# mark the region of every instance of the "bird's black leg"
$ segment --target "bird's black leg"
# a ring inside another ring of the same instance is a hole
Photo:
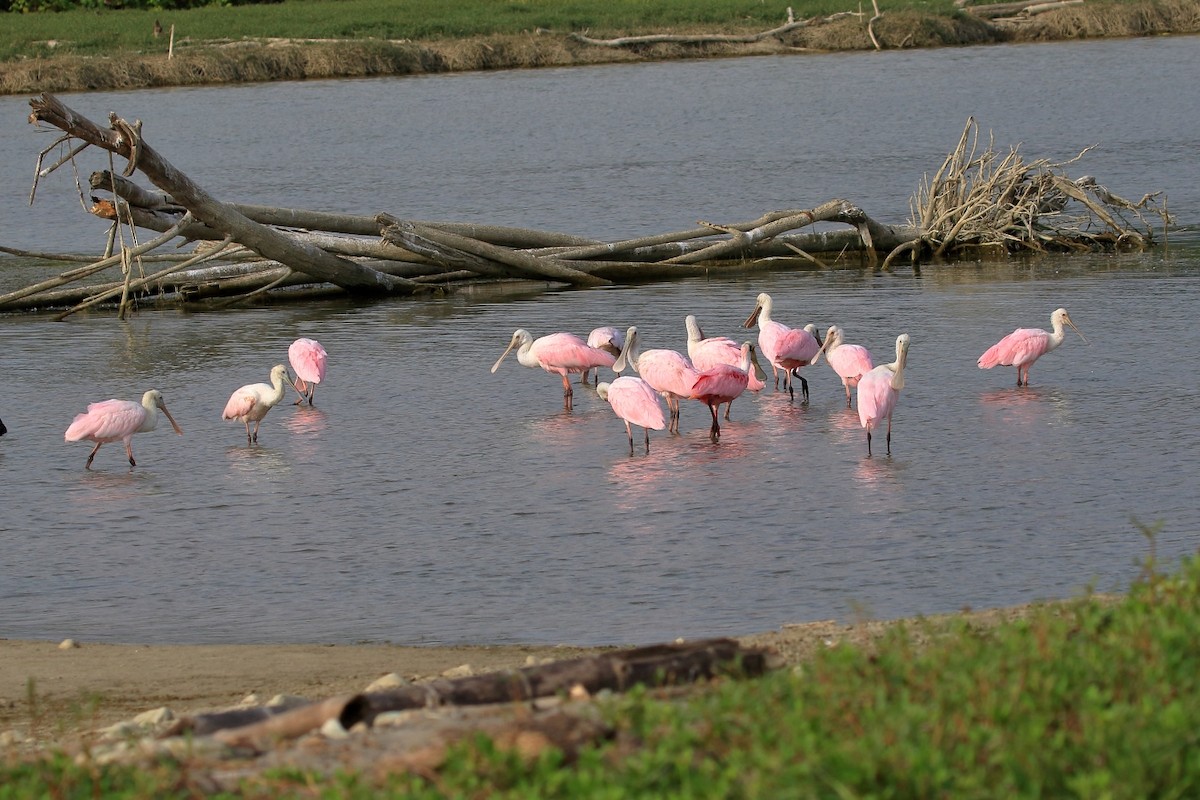
[[[795,376],[800,380],[802,388],[803,403],[808,403],[809,399],[809,389],[807,379],[800,375]]]
[[[867,432],[868,456],[872,455],[871,454],[871,449],[872,435],[869,429]]]

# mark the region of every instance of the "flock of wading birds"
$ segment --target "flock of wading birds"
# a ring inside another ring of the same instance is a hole
[[[705,402],[712,416],[710,435],[715,442],[720,437],[719,406],[726,405],[725,419],[729,419],[729,407],[744,391],[764,389],[766,376],[756,355],[759,350],[771,367],[777,390],[781,375],[786,389],[794,400],[793,378],[800,380],[803,400],[808,400],[808,383],[799,370],[818,363],[822,355],[843,383],[848,408],[853,406],[856,389],[859,421],[866,431],[868,456],[871,452],[872,432],[886,422],[887,451],[890,456],[892,415],[902,388],[910,338],[906,332],[896,337],[896,360],[876,367],[867,348],[843,341],[843,331],[831,324],[822,341],[814,324],[794,329],[772,318],[773,305],[771,295],[761,292],[744,328],[758,327],[758,346],[724,337],[705,337],[694,316],[686,317],[687,355],[668,349],[639,350],[637,328],[597,327],[586,340],[565,331],[537,338],[522,328],[515,331],[507,348],[491,368],[493,374],[514,348],[520,364],[562,376],[565,409],[572,409],[571,374],[581,374],[581,383],[587,385],[589,372],[596,370],[597,393],[608,402],[617,416],[625,422],[631,455],[634,451],[633,425],[644,427],[647,453],[650,429],[678,432],[681,399]],[[288,355],[295,379],[283,363],[271,368],[270,382],[244,385],[232,393],[221,417],[244,423],[248,443],[256,443],[261,420],[285,397],[287,384],[300,395],[295,404],[313,404],[316,387],[326,376],[327,352],[318,341],[303,337],[290,344]],[[89,469],[101,445],[123,441],[130,466],[136,466],[131,447],[133,434],[154,430],[160,409],[178,434],[183,434],[157,390],[150,389],[139,402],[115,399],[89,404],[85,413],[77,415],[65,432],[65,441],[94,441],[85,466]],[[1027,386],[1032,363],[1063,343],[1068,325],[1086,342],[1064,308],[1057,308],[1051,315],[1052,332],[1036,328],[1016,328],[978,358],[978,367],[1016,366],[1018,386]],[[610,368],[619,375],[610,382],[599,382],[600,367]],[[640,377],[619,374],[631,367]],[[0,436],[7,431],[0,420]]]

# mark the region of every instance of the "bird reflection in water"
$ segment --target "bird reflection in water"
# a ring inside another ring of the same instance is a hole
[[[1025,427],[1046,422],[1047,413],[1065,419],[1071,413],[1071,405],[1068,397],[1062,390],[1033,386],[1035,387],[1008,388],[984,392],[979,395],[980,402],[986,414],[986,421],[999,424]]]
[[[275,482],[279,476],[292,471],[290,462],[281,451],[259,445],[248,446],[240,445],[227,447],[226,452],[230,467],[239,473],[269,482]]]
[[[326,414],[322,409],[312,406],[298,406],[295,411],[286,418],[283,426],[290,434],[301,434],[311,436],[322,432],[328,427],[328,420]]]

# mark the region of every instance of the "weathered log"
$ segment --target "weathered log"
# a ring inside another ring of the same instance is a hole
[[[758,33],[738,35],[708,34],[695,35],[679,34],[658,34],[622,37],[604,40],[592,38],[580,33],[573,32],[568,35],[573,40],[593,46],[614,47],[624,47],[648,45],[663,43],[680,44],[697,44],[754,43],[808,26],[811,21],[805,20],[797,21],[790,19],[784,25]]]
[[[256,223],[215,199],[161,156],[140,137],[136,127],[112,115],[112,128],[105,130],[75,112],[50,94],[45,93],[31,100],[31,122],[46,122],[81,140],[127,159],[130,169],[140,169],[149,180],[189,210],[195,218],[261,254],[318,278],[329,281],[350,291],[379,293],[424,290],[420,285],[370,270],[352,262],[325,252],[316,247],[299,243],[273,228]]]
[[[723,675],[756,677],[773,667],[773,655],[765,649],[744,647],[732,639],[711,639],[693,642],[650,646],[457,679],[441,679],[387,691],[334,698],[286,711],[263,707],[196,715],[178,721],[163,736],[212,735],[229,744],[261,748],[281,738],[294,738],[336,718],[346,730],[360,722],[370,724],[383,712],[445,705],[458,706],[517,702],[558,695],[581,689],[590,695],[602,690],[623,691],[637,685],[652,686],[683,685]]]
[[[964,5],[964,10],[976,16],[986,19],[991,19],[1019,14],[1026,16],[1030,16],[1073,5],[1083,4],[1086,0],[1058,0],[1054,2],[1011,2],[980,5]]]
[[[6,304],[34,295],[41,291],[66,284],[99,272],[122,262],[123,254],[117,254],[94,263],[62,274],[54,278],[0,296],[0,308],[4,308]],[[147,252],[167,242],[176,237],[177,231],[171,230],[152,240],[137,246],[129,254],[136,256],[143,252]],[[179,227],[184,227],[192,220],[186,215],[181,221]]]
[[[609,281],[566,266],[551,258],[540,258],[420,224],[388,217],[389,223],[383,230],[384,238],[402,247],[426,254],[436,262],[472,270],[472,265],[481,266],[489,262],[497,266],[500,272],[508,276],[542,278],[580,286],[607,285]]]

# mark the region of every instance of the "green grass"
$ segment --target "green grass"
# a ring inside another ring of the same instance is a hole
[[[327,778],[277,772],[239,797],[682,798],[1152,798],[1200,797],[1200,560],[1191,558],[1172,576],[1156,574],[1152,561],[1126,597],[1112,604],[1087,599],[1041,608],[1021,621],[993,628],[972,627],[965,617],[948,624],[918,621],[898,628],[870,651],[840,644],[801,667],[755,680],[725,681],[684,701],[669,701],[647,691],[636,691],[612,701],[604,711],[618,733],[612,742],[586,750],[570,765],[554,750],[529,763],[483,739],[457,747],[435,777],[398,776],[379,786],[356,774]],[[188,797],[199,795],[200,777],[168,764],[151,769],[86,767],[57,755],[43,761],[0,768],[0,800],[29,797]]]
[[[827,15],[852,8],[840,0],[560,0],[347,0],[289,0],[276,4],[211,7],[180,11],[113,10],[0,15],[0,60],[64,53],[91,55],[166,51],[167,38],[151,36],[155,19],[166,29],[175,24],[177,40],[206,41],[266,37],[301,38],[367,38],[430,40],[525,32],[541,28],[559,31],[589,31],[602,34],[643,33],[693,28],[743,30],[760,30],[783,24],[789,4],[798,18]],[[911,9],[952,14],[953,0],[890,0],[889,10]]]

